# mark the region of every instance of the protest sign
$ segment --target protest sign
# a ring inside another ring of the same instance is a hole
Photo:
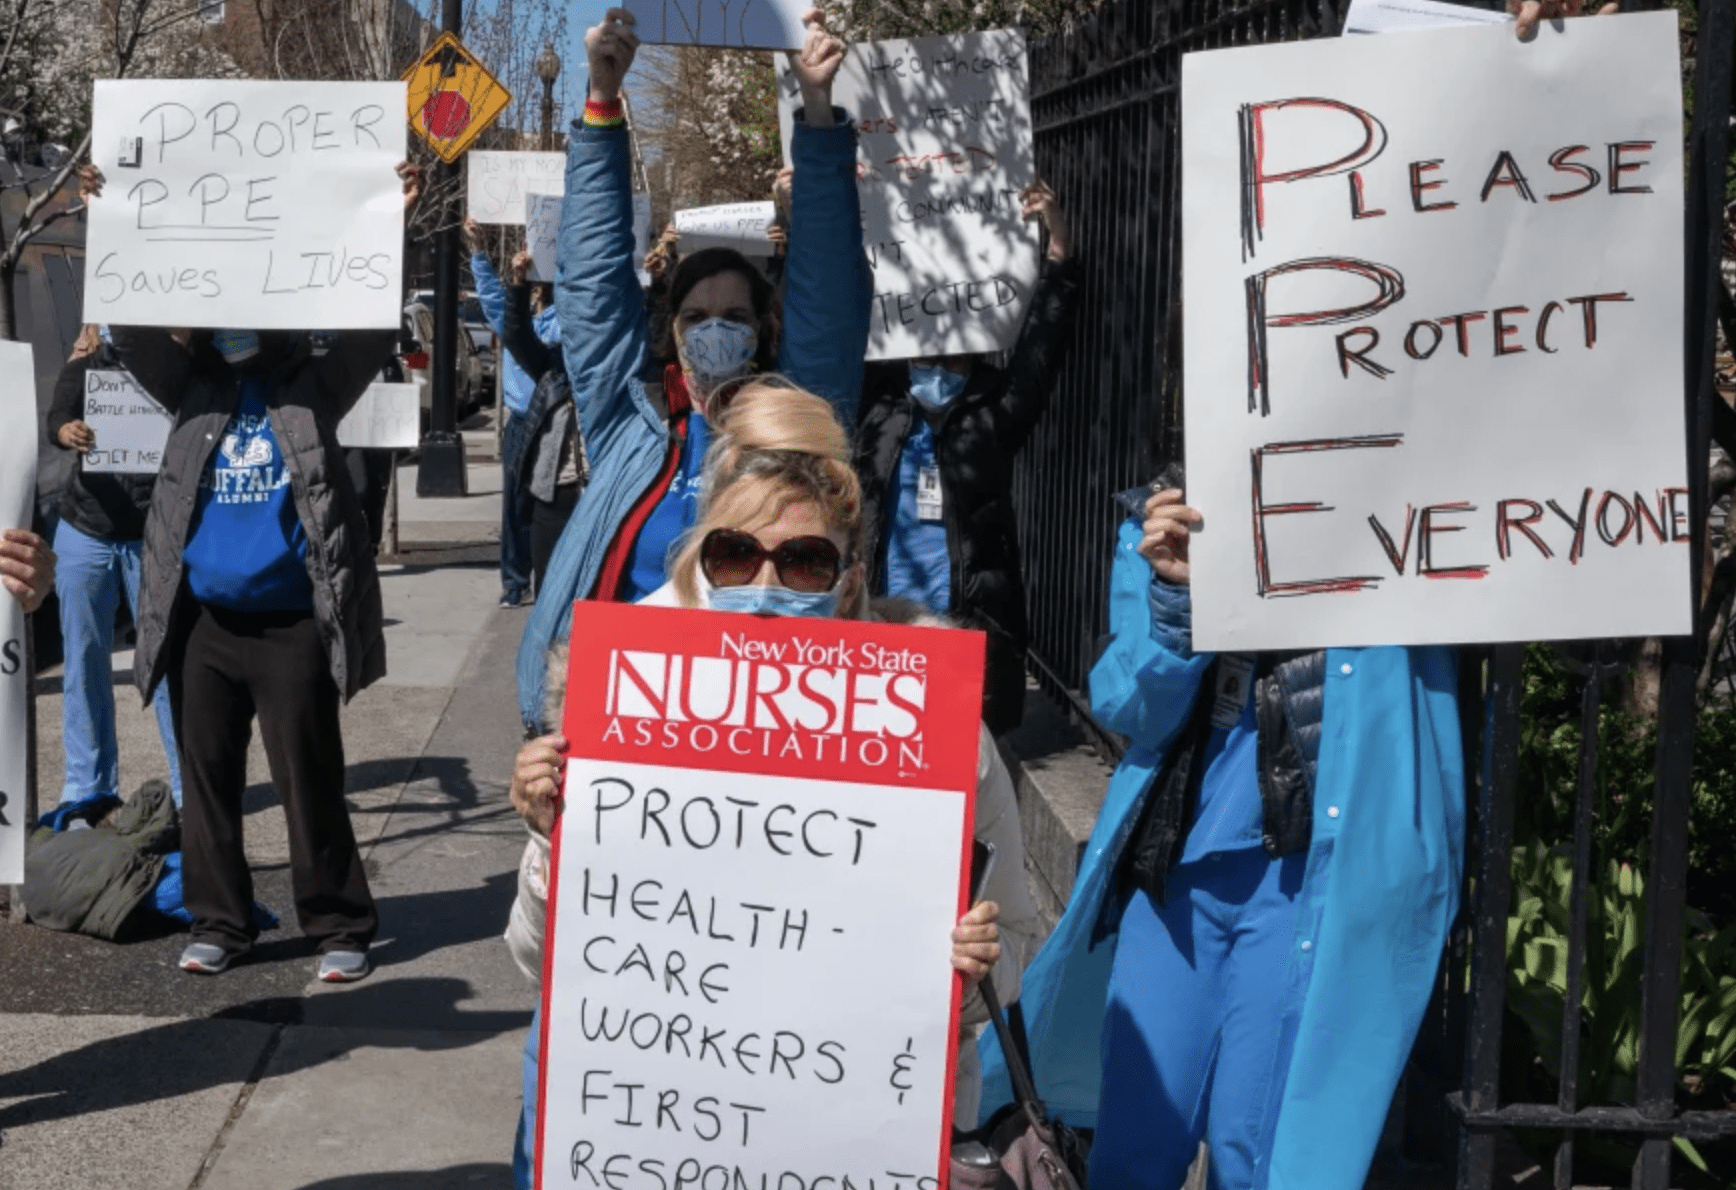
[[[624,0],[624,6],[634,17],[636,31],[642,42],[650,44],[723,46],[741,48],[798,50],[804,45],[805,31],[800,17],[811,6],[811,0]]]
[[[564,727],[570,748],[549,893],[537,1140],[539,1187],[587,1184],[627,1170],[684,1185],[831,1185],[935,1187],[948,1151],[959,986],[949,966],[950,930],[965,907],[977,762],[983,645],[981,634],[847,621],[768,618],[582,601],[575,606]]]
[[[402,289],[403,200],[395,166],[405,158],[404,83],[264,82],[237,80],[98,80],[94,89],[92,159],[105,175],[104,193],[89,206],[85,262],[84,319],[87,323],[290,329],[397,328]]]
[[[532,256],[531,281],[552,282],[556,275],[556,256],[564,198],[560,195],[530,194],[525,196],[526,219],[525,224],[526,245]]]
[[[154,474],[161,468],[162,454],[174,421],[167,411],[139,387],[131,374],[123,370],[91,370],[86,373],[83,419],[95,435],[96,447],[83,456],[83,469],[88,473]]]
[[[679,247],[683,255],[714,247],[726,247],[750,256],[769,257],[773,249],[766,231],[777,215],[772,201],[757,201],[686,209],[674,211],[674,223],[681,237]]]
[[[860,151],[858,174],[866,250],[872,267],[874,292],[868,360],[997,351],[1013,346],[1038,274],[1038,232],[1021,218],[1020,192],[1035,180],[1025,39],[1017,29],[853,45],[834,85],[835,102],[857,117]],[[793,116],[802,101],[787,58],[779,58],[780,115],[787,162]]]
[[[1478,24],[1510,24],[1514,18],[1511,14],[1457,3],[1444,3],[1439,0],[1352,0],[1343,29],[1344,34],[1366,34],[1411,31]]]
[[[0,885],[22,883],[24,877],[29,705],[30,696],[25,637],[27,621],[20,603],[10,592],[0,588]],[[33,433],[10,432],[0,436],[0,528],[30,528],[35,485],[36,437]],[[32,346],[28,343],[0,341],[0,423],[12,427],[35,426],[37,418]]]
[[[341,420],[337,430],[338,444],[347,448],[405,450],[414,449],[419,445],[421,424],[420,387],[413,383],[372,383],[348,414]]]
[[[525,196],[530,193],[557,194],[564,193],[565,154],[558,152],[518,152],[474,150],[467,154],[467,214],[481,224],[523,225],[525,219]]]
[[[642,263],[650,249],[652,212],[651,197],[648,193],[634,193],[633,198],[633,222],[635,246],[635,265]]]
[[[1522,44],[1507,26],[1434,30],[1189,54],[1183,65],[1183,251],[1188,498],[1207,518],[1191,542],[1194,647],[1209,651],[1675,634],[1690,628],[1689,538],[1683,418],[1681,106],[1675,16],[1669,12],[1565,22]]]

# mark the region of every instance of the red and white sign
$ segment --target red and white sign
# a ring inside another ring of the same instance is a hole
[[[950,966],[950,929],[967,905],[984,647],[980,633],[846,621],[775,618],[582,601],[575,606],[564,731],[570,745],[563,816],[555,833],[544,974],[536,1185],[665,1190],[671,1186],[940,1189],[946,1180],[960,984]]]

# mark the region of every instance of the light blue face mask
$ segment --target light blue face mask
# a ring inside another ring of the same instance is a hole
[[[798,592],[775,584],[723,587],[707,587],[706,594],[708,605],[712,610],[760,615],[812,618],[836,618],[839,599],[838,586],[827,592],[809,593]]]
[[[229,364],[239,364],[251,359],[259,353],[260,343],[257,331],[249,329],[219,329],[212,332],[212,344]]]
[[[929,410],[942,410],[964,392],[968,376],[938,366],[912,365],[910,369],[911,389],[912,396]]]

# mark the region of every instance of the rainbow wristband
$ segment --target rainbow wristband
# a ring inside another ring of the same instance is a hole
[[[583,122],[586,127],[610,128],[619,127],[624,123],[624,107],[620,98],[606,103],[590,100],[586,101]]]

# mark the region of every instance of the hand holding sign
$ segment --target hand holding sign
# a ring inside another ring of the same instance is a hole
[[[34,612],[42,603],[54,586],[56,559],[47,542],[37,534],[27,529],[8,528],[0,530],[0,584],[17,599],[26,613]]]
[[[1150,564],[1155,574],[1164,581],[1176,586],[1188,586],[1190,581],[1189,556],[1189,541],[1191,530],[1203,524],[1203,515],[1197,510],[1183,504],[1184,495],[1178,488],[1154,493],[1147,503],[1142,540],[1137,550]]]
[[[802,50],[791,58],[791,69],[799,85],[804,108],[804,122],[813,127],[829,127],[833,125],[832,98],[833,84],[844,61],[845,43],[827,31],[821,9],[811,8],[804,13],[802,18],[806,33]]]
[[[551,836],[560,808],[560,795],[568,743],[563,735],[555,733],[526,742],[517,754],[510,789],[510,799],[514,808],[537,833],[545,837]]]
[[[623,82],[633,62],[639,44],[635,16],[624,8],[609,8],[601,22],[586,33],[585,40],[590,72],[589,99],[601,103],[613,103],[620,99]]]

